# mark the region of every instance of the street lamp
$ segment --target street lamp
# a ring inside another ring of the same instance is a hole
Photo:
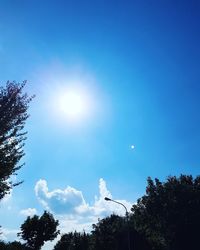
[[[118,204],[124,207],[124,208],[126,212],[126,217],[128,229],[128,250],[131,250],[130,241],[130,237],[129,224],[128,211],[126,207],[123,203],[117,201],[109,198],[107,197],[103,198],[107,201],[110,201]]]

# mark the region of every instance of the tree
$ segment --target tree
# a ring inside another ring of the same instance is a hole
[[[0,249],[6,249],[6,243],[2,241],[0,241]]]
[[[60,240],[57,243],[54,248],[54,250],[87,250],[89,249],[90,235],[85,233],[86,232],[80,233],[76,232],[72,232],[65,234],[62,235]]]
[[[10,179],[11,176],[16,174],[18,170],[22,167],[19,163],[24,154],[24,150],[23,149],[26,138],[26,133],[24,130],[24,126],[26,121],[29,116],[27,112],[30,102],[34,96],[28,97],[27,93],[23,93],[26,81],[22,82],[24,83],[8,82],[7,81],[6,88],[0,87],[0,199],[2,199],[12,188],[21,182],[13,183]]]
[[[54,250],[66,250],[70,249],[73,244],[73,234],[71,231],[70,233],[64,234],[61,236],[61,238],[56,244],[54,248]]]
[[[54,250],[111,250],[109,249],[118,250],[125,250],[129,249],[129,241],[130,243],[130,250],[151,250],[151,248],[144,237],[135,230],[133,225],[131,223],[128,227],[127,220],[123,217],[114,214],[110,216],[98,221],[99,222],[93,225],[93,229],[90,234],[74,232],[67,233],[62,235],[60,240],[57,243],[54,248]]]
[[[200,176],[197,176],[194,180],[192,176],[182,175],[179,178],[175,177],[168,177],[166,182],[161,182],[156,178],[154,182],[151,178],[148,178],[148,184],[146,190],[146,194],[136,202],[138,203],[132,207],[134,222],[137,230],[144,233],[153,247],[160,250],[164,249],[171,250],[179,249],[183,250],[190,249],[195,249],[199,244],[199,235],[200,213]]]
[[[125,222],[124,218],[114,214],[101,220],[96,224],[93,224],[92,239],[92,249],[100,250],[101,248],[102,250],[117,249],[115,250],[122,249],[121,245],[125,246],[125,250],[126,249],[127,243],[127,236],[125,228]]]
[[[28,216],[24,223],[21,226],[21,231],[18,235],[19,237],[20,235],[22,239],[26,241],[26,246],[30,248],[30,249],[39,250],[43,246],[46,241],[51,241],[56,238],[59,233],[59,230],[57,230],[57,226],[59,225],[58,220],[55,220],[52,214],[46,211],[45,211],[41,217],[35,215],[32,217]]]
[[[0,242],[0,249],[7,250],[27,250],[29,249],[25,247],[22,243],[16,241],[12,242],[4,243],[6,242]]]
[[[91,249],[98,250],[108,250],[112,249],[119,250],[124,250],[128,249],[135,250],[151,250],[151,248],[142,234],[138,233],[135,229],[133,223],[132,224],[130,220],[128,222],[126,218],[116,215],[112,214],[114,215],[112,215],[101,220],[95,225],[93,225],[93,229],[91,239]]]

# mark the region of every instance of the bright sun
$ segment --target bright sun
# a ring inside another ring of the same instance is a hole
[[[71,91],[67,91],[67,92],[61,94],[61,95],[59,98],[59,108],[62,113],[70,117],[79,117],[83,115],[86,111],[86,100],[83,95],[79,94],[81,93]]]

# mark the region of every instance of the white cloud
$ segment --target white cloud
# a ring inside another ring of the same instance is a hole
[[[26,208],[28,209],[24,209],[20,211],[20,214],[27,217],[27,216],[31,216],[31,217],[36,214],[37,214],[37,210],[34,208]]]
[[[1,239],[3,241],[12,241],[17,240],[17,233],[20,231],[15,229],[1,228],[0,240]]]
[[[120,215],[124,215],[125,213],[124,207],[120,205],[110,201],[105,201],[105,197],[112,199],[112,196],[108,189],[107,190],[106,182],[101,178],[99,181],[99,191],[100,195],[99,197],[95,197],[94,210],[96,215],[107,216],[112,213],[118,214]],[[133,203],[131,203],[125,200],[117,200],[117,201],[122,203],[126,206],[128,211],[129,211]]]
[[[124,207],[110,201],[109,202],[104,200],[105,197],[113,198],[110,192],[107,188],[106,183],[102,178],[99,181],[99,196],[95,196],[93,204],[89,205],[85,200],[82,192],[74,188],[69,186],[65,189],[56,189],[49,192],[48,186],[46,180],[40,180],[36,183],[35,188],[35,193],[38,199],[42,205],[44,209],[51,211],[60,222],[60,228],[61,232],[65,232],[77,230],[78,231],[83,231],[81,230],[90,231],[92,224],[97,222],[98,218],[102,218],[109,215],[113,213],[121,215],[125,215],[125,211]],[[126,206],[129,211],[133,203],[131,203],[125,200],[117,200]]]
[[[59,214],[74,213],[76,209],[80,206],[87,206],[84,199],[81,191],[76,190],[76,189],[69,186],[65,189],[64,190],[58,189],[49,192],[47,184],[48,183],[44,180],[40,180],[36,183],[35,188],[35,192],[37,197],[46,210],[47,209],[48,209],[57,214]]]
[[[13,191],[11,188],[10,193],[6,194],[3,198],[2,200],[1,198],[1,202],[0,211],[3,212],[6,208],[7,212],[8,210],[12,210],[13,206],[12,205],[12,197]]]

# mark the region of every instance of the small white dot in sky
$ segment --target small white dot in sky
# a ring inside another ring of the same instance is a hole
[[[134,149],[136,147],[133,145],[131,145],[131,149]]]

